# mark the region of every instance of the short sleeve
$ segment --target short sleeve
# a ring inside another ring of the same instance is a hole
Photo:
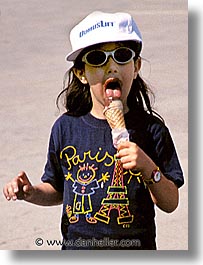
[[[53,129],[50,138],[48,151],[47,160],[45,167],[43,176],[41,178],[42,181],[45,182],[50,183],[57,191],[62,192],[63,192],[64,186],[64,178],[63,173],[59,160],[59,156],[58,154],[56,140],[54,140],[59,138],[55,135],[54,134]]]
[[[182,186],[184,183],[183,173],[182,170],[177,154],[174,143],[172,139],[171,135],[167,127],[163,127],[159,128],[156,132],[155,137],[157,139],[156,144],[156,146],[157,162],[160,168],[160,169],[164,175],[165,176],[176,184],[178,188]]]

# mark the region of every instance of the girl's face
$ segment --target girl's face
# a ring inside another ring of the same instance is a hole
[[[141,64],[139,59],[135,62],[132,60],[126,64],[120,64],[116,63],[112,57],[110,56],[105,64],[101,66],[95,67],[96,66],[91,66],[85,63],[85,67],[83,71],[75,69],[75,73],[82,83],[89,83],[92,98],[93,106],[91,111],[92,115],[98,118],[104,119],[103,111],[105,106],[105,102],[109,91],[107,83],[111,83],[110,80],[115,80],[118,85],[118,88],[115,88],[115,91],[121,91],[118,93],[124,107],[124,113],[128,112],[127,101],[127,97],[130,91],[132,84],[134,78],[136,78]],[[124,46],[120,43],[105,43],[105,44],[98,45],[96,49],[106,51],[112,51],[119,47]]]

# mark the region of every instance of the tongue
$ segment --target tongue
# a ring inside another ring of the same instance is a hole
[[[109,98],[111,97],[113,99],[117,99],[121,97],[121,93],[120,89],[106,89],[106,97]]]

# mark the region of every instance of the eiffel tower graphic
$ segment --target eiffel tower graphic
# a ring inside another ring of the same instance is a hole
[[[116,209],[118,213],[117,222],[119,225],[123,225],[125,228],[126,224],[128,224],[133,222],[134,216],[130,214],[130,212],[128,208],[129,202],[128,198],[126,196],[127,192],[127,188],[124,184],[123,179],[123,168],[120,159],[116,159],[115,164],[113,176],[111,184],[108,188],[107,193],[107,197],[102,200],[101,205],[102,205],[100,209],[94,216],[96,219],[107,224],[109,223],[111,217],[110,216],[111,210]]]

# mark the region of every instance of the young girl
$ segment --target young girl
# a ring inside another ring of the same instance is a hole
[[[178,205],[178,188],[183,185],[183,175],[169,131],[162,120],[152,110],[149,97],[149,89],[139,74],[141,62],[142,37],[132,17],[126,13],[113,13],[93,12],[72,29],[70,36],[73,51],[67,55],[67,60],[75,62],[68,72],[68,84],[58,97],[57,103],[61,96],[65,95],[64,103],[67,110],[55,123],[52,129],[50,139],[48,157],[41,183],[37,185],[32,185],[25,172],[22,172],[4,187],[4,194],[7,200],[21,199],[34,204],[47,206],[63,204],[61,228],[63,237],[63,249],[156,249],[155,216],[154,204],[167,213],[175,210]],[[112,139],[112,132],[104,114],[104,110],[109,98],[122,100],[126,128],[129,134],[129,141],[120,141],[115,148]]]

